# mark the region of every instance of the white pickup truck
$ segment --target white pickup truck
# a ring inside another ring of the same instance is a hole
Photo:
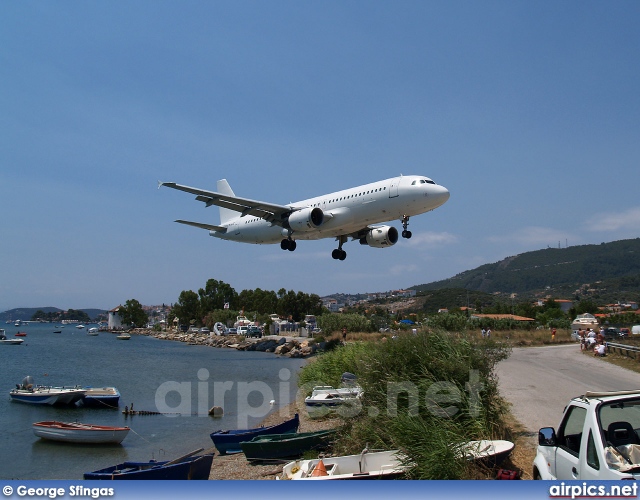
[[[539,430],[537,453],[533,463],[533,479],[568,480],[603,480],[640,479],[640,390],[634,391],[602,392],[588,392],[584,395],[571,400],[566,407],[557,432],[551,426]]]

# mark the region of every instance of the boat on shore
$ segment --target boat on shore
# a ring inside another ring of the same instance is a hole
[[[82,399],[76,404],[79,406],[98,408],[118,408],[119,405],[120,393],[116,387],[104,387],[100,388],[88,387],[84,387],[86,392]]]
[[[258,436],[269,434],[284,434],[297,432],[299,425],[299,415],[296,413],[294,417],[279,424],[271,426],[249,429],[219,430],[211,433],[210,436],[216,448],[221,455],[229,453],[238,453],[242,451],[240,444],[242,442],[249,441]]]
[[[280,459],[287,459],[301,457],[305,452],[315,450],[322,450],[327,448],[335,438],[336,430],[332,429],[312,432],[299,433],[271,434],[261,435],[254,438],[252,440],[240,443],[241,448],[248,461],[258,461]]]
[[[34,385],[33,378],[27,375],[21,384],[17,384],[15,389],[10,391],[10,398],[14,401],[30,404],[49,405],[73,405],[85,395],[86,390],[77,387],[69,388],[61,387],[39,386]]]
[[[5,345],[19,345],[23,343],[24,341],[22,338],[14,339],[7,338],[6,334],[4,329],[0,329],[0,344]]]
[[[358,386],[335,388],[331,386],[315,386],[310,396],[305,399],[305,406],[310,418],[317,418],[322,417],[335,410],[346,403],[359,403],[363,393],[362,388]]]
[[[120,444],[130,431],[130,427],[118,427],[79,423],[77,422],[42,421],[34,423],[32,427],[34,434],[43,439],[65,442],[89,444]]]
[[[199,449],[172,461],[159,461],[137,462],[129,461],[95,471],[84,473],[84,480],[208,480],[213,459],[214,453],[196,456],[192,456],[203,449]]]
[[[406,473],[408,467],[402,463],[407,461],[398,450],[371,452],[366,447],[361,454],[309,460],[299,460],[285,464],[281,476],[275,479],[306,480],[342,480],[365,479],[394,479]]]
[[[477,441],[471,441],[463,444],[459,447],[460,453],[468,460],[477,461],[490,468],[498,466],[510,455],[515,446],[513,442],[502,440],[479,440]]]

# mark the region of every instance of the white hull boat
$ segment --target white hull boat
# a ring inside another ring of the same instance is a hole
[[[94,327],[90,328],[89,328],[87,332],[87,335],[92,336],[97,336],[99,333],[98,328]]]
[[[117,427],[78,423],[69,423],[54,421],[35,422],[32,426],[34,434],[40,438],[57,441],[76,443],[99,444],[119,444],[127,435],[130,429],[129,427]]]
[[[131,336],[130,334],[125,332],[125,333],[120,334],[116,336],[117,339],[122,340],[130,340]]]
[[[5,331],[4,329],[0,329],[0,344],[5,345],[18,345],[23,344],[24,340],[20,338],[16,339],[11,339],[6,337]]]
[[[300,460],[286,464],[283,469],[282,476],[276,479],[307,480],[386,479],[392,479],[404,474],[407,470],[407,466],[401,463],[406,460],[398,450],[375,452],[370,452],[365,449],[361,454],[309,460]]]
[[[330,412],[333,411],[346,404],[358,404],[363,393],[362,388],[358,386],[338,388],[337,389],[330,386],[315,386],[310,397],[305,398],[305,406],[310,418],[318,418],[326,415]]]
[[[24,403],[44,405],[53,405],[57,404],[64,405],[72,405],[84,397],[86,390],[78,387],[71,388],[42,386],[35,386],[31,376],[27,376],[21,384],[17,384],[16,388],[10,391],[10,396],[12,400]]]
[[[467,460],[478,461],[488,467],[495,467],[501,464],[511,453],[515,446],[513,442],[502,440],[480,440],[478,441],[471,441],[460,446],[460,452]]]

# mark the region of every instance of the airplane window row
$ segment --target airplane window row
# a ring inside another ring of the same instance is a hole
[[[360,196],[373,193],[376,192],[380,192],[387,189],[386,188],[386,187],[382,188],[379,188],[365,192],[364,192],[357,194],[330,200],[325,203],[331,203]],[[316,204],[312,205],[313,207],[320,206],[321,202]]]

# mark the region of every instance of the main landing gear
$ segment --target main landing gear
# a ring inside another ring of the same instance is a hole
[[[343,243],[347,242],[347,237],[345,236],[340,236],[336,239],[340,242],[338,248],[333,250],[332,253],[332,258],[335,260],[339,260],[343,261],[346,259],[347,253],[342,248]]]
[[[403,238],[407,238],[407,239],[411,238],[412,234],[412,232],[408,230],[407,229],[409,221],[409,216],[403,215],[402,220],[401,218],[403,228],[402,235]]]
[[[296,241],[290,238],[286,238],[281,241],[281,249],[284,250],[294,251],[296,249],[297,245]]]

